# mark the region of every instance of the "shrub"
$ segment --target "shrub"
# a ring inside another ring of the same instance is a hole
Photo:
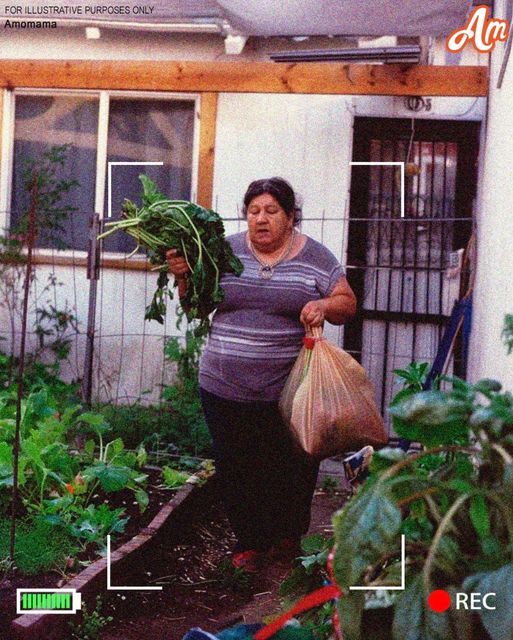
[[[484,380],[472,385],[454,377],[451,389],[404,393],[400,401],[394,401],[390,409],[396,431],[400,436],[423,444],[427,449],[411,457],[401,451],[386,449],[376,454],[371,469],[371,478],[334,518],[336,547],[335,576],[344,594],[338,605],[345,639],[354,640],[362,638],[362,614],[367,602],[363,592],[348,590],[352,585],[381,586],[400,583],[400,537],[404,533],[406,541],[406,590],[391,593],[381,606],[393,605],[394,617],[392,633],[395,640],[453,639],[455,627],[460,630],[459,639],[466,640],[472,638],[472,612],[450,609],[443,613],[434,613],[427,605],[427,595],[437,588],[451,592],[490,591],[489,585],[502,598],[510,598],[513,567],[513,394],[502,391],[498,381]],[[492,640],[505,640],[503,629],[513,629],[513,609],[506,607],[497,616],[480,611],[481,621]],[[373,607],[379,605],[373,597]]]

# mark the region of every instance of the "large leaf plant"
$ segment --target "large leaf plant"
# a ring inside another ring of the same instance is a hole
[[[394,428],[399,436],[425,445],[420,453],[410,456],[398,449],[384,449],[375,456],[370,479],[334,518],[336,549],[334,568],[336,580],[344,594],[338,605],[345,640],[373,640],[364,626],[364,608],[386,607],[394,619],[388,636],[396,640],[513,640],[513,395],[494,380],[482,380],[473,385],[457,378],[451,379],[448,390],[420,391],[427,367],[415,365],[398,373],[408,383],[390,407]],[[434,613],[427,604],[428,595],[435,589],[444,589],[454,596],[456,592],[496,592],[496,610],[473,611],[455,608],[454,603],[446,612]],[[388,591],[349,590],[349,586],[383,587],[401,584],[401,533],[406,537],[405,589]]]

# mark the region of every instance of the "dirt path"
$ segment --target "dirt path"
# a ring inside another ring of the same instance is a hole
[[[113,592],[105,604],[104,615],[113,615],[114,621],[101,633],[101,640],[140,640],[145,637],[154,640],[180,640],[188,629],[198,626],[212,633],[240,622],[260,622],[265,618],[280,611],[279,585],[290,571],[290,563],[268,563],[250,585],[233,578],[231,571],[223,569],[234,541],[226,519],[219,505],[215,503],[202,517],[200,522],[192,523],[185,537],[176,545],[160,545],[152,558],[152,574],[146,577],[153,584],[163,584],[162,592]],[[342,490],[347,488],[338,474],[338,468],[328,469],[323,465],[312,507],[312,519],[309,533],[330,534],[332,513],[343,504],[344,493],[329,494],[321,490],[323,480],[327,473],[336,478]]]

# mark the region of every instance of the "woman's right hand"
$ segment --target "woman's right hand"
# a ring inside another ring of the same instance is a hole
[[[179,255],[177,249],[171,249],[166,252],[166,259],[170,272],[174,275],[177,280],[181,280],[185,278],[190,271],[189,267],[184,257]]]

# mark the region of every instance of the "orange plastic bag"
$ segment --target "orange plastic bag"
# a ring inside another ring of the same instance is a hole
[[[373,387],[361,365],[345,351],[327,342],[320,327],[312,329],[304,339],[304,345],[288,378],[280,399],[280,410],[285,423],[290,426],[293,436],[306,452],[320,459],[358,449],[366,445],[380,446],[388,442],[382,418],[375,403]]]

